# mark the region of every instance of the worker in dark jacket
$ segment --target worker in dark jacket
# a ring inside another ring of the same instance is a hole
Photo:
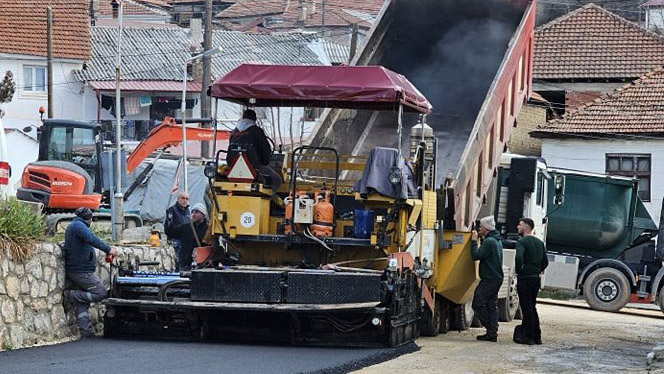
[[[247,154],[252,167],[261,175],[268,178],[269,186],[275,194],[282,182],[281,175],[269,166],[272,154],[272,149],[267,137],[261,127],[257,126],[256,121],[257,117],[254,110],[248,109],[244,111],[241,121],[237,122],[235,129],[231,132],[227,157],[227,164],[231,165],[238,155],[238,148],[244,150]]]
[[[169,235],[168,234],[169,230],[168,229],[174,226],[178,226],[184,224],[188,224],[191,216],[189,208],[189,195],[187,192],[183,192],[178,195],[176,203],[167,209],[164,227],[166,233],[169,239],[171,239],[175,252],[176,263],[175,264],[175,271],[179,271],[179,260],[181,248],[181,244],[180,240]]]
[[[193,259],[193,252],[194,248],[205,245],[202,242],[208,228],[208,214],[204,204],[198,203],[193,206],[191,210],[191,222],[171,226],[165,229],[167,235],[181,240],[181,248],[179,258],[180,270],[185,271],[190,270]]]
[[[78,208],[75,212],[76,216],[68,226],[65,232],[65,244],[64,248],[66,276],[75,287],[64,290],[64,300],[74,304],[81,337],[89,337],[95,335],[88,311],[90,303],[102,301],[107,295],[106,288],[95,272],[97,258],[94,247],[108,254],[116,255],[116,251],[93,234],[89,228],[92,222],[93,212],[87,208]]]
[[[536,344],[541,345],[541,333],[539,319],[536,307],[536,301],[538,293],[541,287],[541,280],[540,276],[548,265],[548,260],[544,242],[532,234],[535,227],[534,221],[529,218],[520,218],[517,228],[518,232],[522,237],[517,241],[516,250],[515,265],[517,277],[517,290],[519,297],[519,302],[522,312],[521,336],[515,336],[514,341],[521,344],[531,345]]]
[[[495,222],[493,216],[489,216],[480,219],[479,236],[484,237],[480,247],[478,244],[478,232],[473,229],[471,240],[471,255],[473,260],[479,260],[479,273],[480,281],[475,291],[472,306],[481,323],[486,329],[486,334],[477,336],[477,340],[497,342],[498,324],[498,312],[497,299],[500,288],[503,281],[503,249],[499,234],[495,229]]]

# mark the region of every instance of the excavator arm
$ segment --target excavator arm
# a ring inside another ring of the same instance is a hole
[[[147,137],[142,141],[139,144],[130,155],[127,160],[127,171],[131,173],[141,162],[147,158],[149,154],[156,150],[179,145],[182,141],[182,130],[181,126],[177,125],[175,119],[171,117],[165,117],[161,124],[150,131]],[[187,127],[186,132],[187,141],[211,141],[215,138],[215,133],[214,129]],[[230,136],[230,132],[225,130],[221,131],[217,130],[216,140],[228,140]]]

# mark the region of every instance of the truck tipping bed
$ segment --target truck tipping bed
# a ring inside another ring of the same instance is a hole
[[[479,211],[481,201],[490,183],[492,171],[497,165],[521,106],[530,94],[533,33],[535,10],[534,2],[525,0],[427,0],[421,1],[387,0],[367,38],[353,61],[354,65],[381,65],[404,75],[416,85],[433,105],[433,113],[427,117],[427,123],[433,128],[438,139],[438,170],[436,184],[441,185],[450,173],[454,178],[455,218],[457,229],[467,228]],[[397,112],[375,113],[358,110],[332,110],[326,112],[314,130],[313,145],[332,146],[344,154],[367,155],[374,146],[396,147]],[[416,123],[417,115],[406,115],[404,125],[406,130]]]

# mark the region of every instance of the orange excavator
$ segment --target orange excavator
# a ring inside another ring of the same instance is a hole
[[[53,232],[72,219],[74,210],[79,207],[87,207],[95,211],[96,220],[110,220],[110,193],[104,186],[114,183],[110,180],[109,162],[103,162],[104,150],[100,125],[82,121],[44,119],[41,127],[38,160],[27,165],[22,174],[21,186],[17,191],[17,198],[21,200],[42,203],[46,214],[47,227]],[[131,172],[153,152],[179,145],[182,141],[182,130],[173,117],[165,117],[161,124],[153,129],[127,158],[127,171]],[[187,127],[187,141],[198,141],[229,140],[229,132],[203,128]],[[143,225],[139,215],[125,212],[125,227],[137,227]],[[148,174],[144,172],[137,177],[137,181],[125,191],[125,200]],[[192,119],[188,123],[199,123],[206,120]],[[148,166],[150,170],[154,166],[154,162]]]

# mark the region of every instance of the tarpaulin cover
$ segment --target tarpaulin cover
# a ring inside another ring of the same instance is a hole
[[[243,64],[215,81],[211,87],[210,96],[250,106],[318,107],[380,110],[398,110],[398,103],[403,104],[404,110],[429,114],[433,108],[427,99],[402,75],[389,70],[381,66],[303,66]]]
[[[144,221],[149,223],[158,222],[163,222],[165,218],[165,212],[167,208],[175,203],[179,192],[171,193],[172,188],[178,165],[178,161],[173,160],[159,159],[156,164],[148,179],[135,190],[125,203],[125,210],[139,211],[141,217]],[[189,202],[192,206],[197,203],[206,203],[205,198],[208,187],[208,181],[203,172],[203,166],[188,165],[188,177],[190,200]],[[147,167],[148,163],[144,162],[128,175],[128,185],[130,185],[139,174]],[[183,179],[181,176],[179,186],[183,187]]]

